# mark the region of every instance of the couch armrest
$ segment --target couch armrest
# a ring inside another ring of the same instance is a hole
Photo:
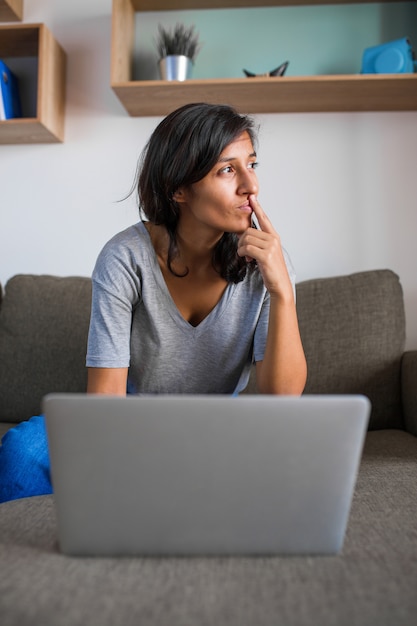
[[[405,352],[402,358],[401,367],[401,376],[402,398],[403,410],[405,429],[417,437],[417,350]]]

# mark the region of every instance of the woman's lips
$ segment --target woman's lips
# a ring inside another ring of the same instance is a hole
[[[243,212],[251,214],[252,212],[252,208],[249,203],[245,203],[245,204],[238,207],[238,211],[239,210]]]

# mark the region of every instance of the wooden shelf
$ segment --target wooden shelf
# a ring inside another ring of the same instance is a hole
[[[45,25],[41,24],[20,24],[16,25],[0,25],[0,58],[27,57],[36,57],[38,62],[36,105],[36,116],[32,118],[18,118],[0,121],[0,144],[54,143],[63,141],[64,133],[66,55]]]
[[[131,74],[135,29],[135,12],[149,10],[194,9],[227,7],[232,8],[258,6],[249,0],[169,0],[113,0],[112,23],[111,72],[111,86],[130,116],[161,116],[188,102],[197,101],[231,104],[244,113],[313,112],[362,111],[394,111],[417,110],[417,74],[310,76],[306,77],[244,78],[201,80],[193,79],[182,82],[164,81],[133,81]],[[272,0],[261,0],[259,6],[333,4],[340,3],[360,3],[360,0]]]
[[[188,102],[195,101],[229,104],[246,113],[323,112],[368,111],[394,111],[417,110],[417,75],[402,75],[316,76],[312,77],[252,78],[205,80],[188,80],[183,82],[163,81],[140,81],[121,83],[112,87],[131,116],[154,116],[164,115]]]
[[[23,20],[23,0],[0,0],[0,22],[19,21]]]

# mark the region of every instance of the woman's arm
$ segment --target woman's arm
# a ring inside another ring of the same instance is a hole
[[[304,389],[306,381],[307,369],[304,353],[299,333],[297,317],[294,302],[281,302],[271,295],[267,341],[263,361],[257,362],[256,367],[257,386],[260,393],[300,395]]]
[[[270,307],[267,340],[263,361],[256,364],[258,392],[266,394],[283,394],[298,395],[302,393],[306,382],[307,368],[299,331],[293,287],[289,277],[279,237],[268,218],[260,206],[255,196],[251,195],[249,199],[253,210],[258,219],[261,230],[250,228],[239,238],[238,255],[256,259],[266,287],[270,295]]]
[[[88,374],[87,393],[98,394],[118,395],[122,396],[126,395],[127,384],[128,368],[98,368],[88,367]]]

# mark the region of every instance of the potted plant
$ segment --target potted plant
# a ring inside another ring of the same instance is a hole
[[[159,56],[159,67],[162,80],[184,80],[191,77],[192,66],[197,55],[200,49],[199,37],[194,25],[187,27],[183,23],[179,23],[171,30],[158,25],[158,34],[156,40],[156,45]]]

